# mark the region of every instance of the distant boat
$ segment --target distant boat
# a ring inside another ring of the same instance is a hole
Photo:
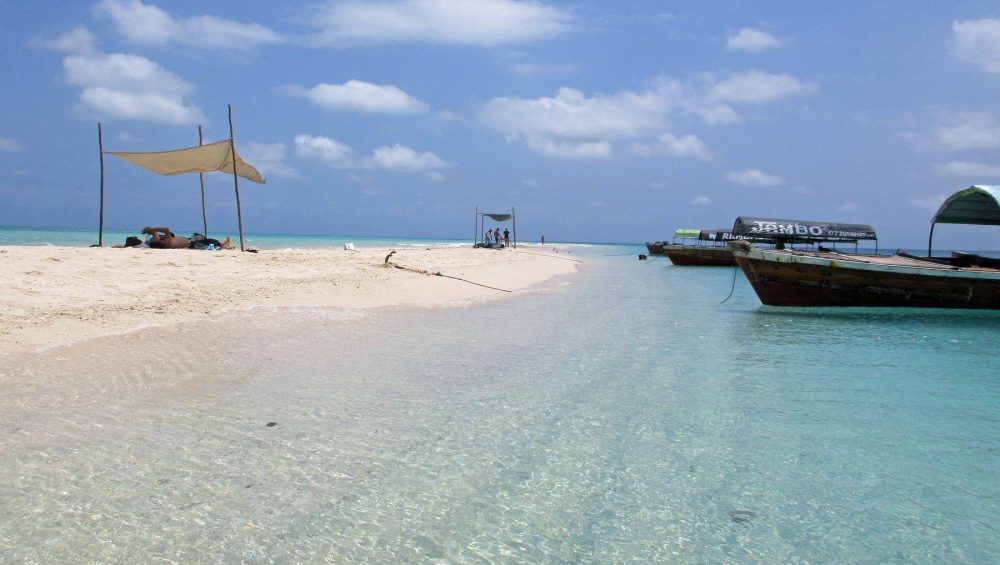
[[[931,257],[933,229],[937,223],[1000,225],[1000,186],[973,185],[948,197],[933,218],[927,258],[901,253],[890,255],[856,255],[827,251],[805,251],[758,248],[747,242],[738,241],[727,244],[763,304],[775,306],[835,306],[1000,309],[1000,259],[955,252],[949,257]]]
[[[667,242],[661,241],[655,242],[646,242],[645,244],[650,255],[663,255],[663,246],[667,244]]]
[[[857,244],[859,239],[875,239],[875,233],[870,227],[851,224],[837,224],[818,222],[738,217],[732,229],[701,230],[695,229],[680,229],[675,232],[674,242],[679,240],[683,243],[672,243],[663,246],[663,253],[668,256],[675,265],[688,266],[736,266],[736,260],[731,249],[726,244],[732,241],[741,241],[783,247],[788,244],[815,245],[825,242]],[[868,230],[861,234],[860,229]]]

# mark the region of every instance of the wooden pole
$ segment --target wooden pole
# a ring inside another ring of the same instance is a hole
[[[932,222],[928,241],[928,252],[927,256],[928,258],[932,257],[932,242],[935,224],[935,223]]]
[[[201,199],[203,215],[203,234],[207,239],[208,235],[207,225],[206,204],[205,197],[203,173],[199,172],[199,176],[201,192]],[[198,128],[199,140],[199,146],[202,146],[203,142],[202,132],[202,128],[199,124]]]
[[[517,245],[516,226],[516,217],[515,212],[512,206],[512,220],[513,242],[513,246],[516,250]]]
[[[100,193],[99,216],[99,239],[98,246],[103,246],[103,229],[104,207],[104,171],[103,150],[102,129],[100,121],[98,124],[99,149],[100,161]]]
[[[474,241],[474,248],[478,244],[479,226],[479,219],[478,205],[476,208],[475,224]]]
[[[238,187],[238,179],[236,167],[236,154],[234,144],[234,139],[232,118],[231,105],[227,105],[228,111],[230,134],[230,147],[233,166],[233,173],[237,207],[239,232],[240,238],[240,246],[241,252],[244,251],[244,240],[242,220],[241,214],[240,199]]]

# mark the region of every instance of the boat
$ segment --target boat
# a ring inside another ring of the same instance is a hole
[[[736,264],[732,252],[726,247],[724,242],[736,237],[726,230],[679,229],[675,231],[673,242],[663,244],[662,253],[666,255],[674,265],[685,266],[732,266]],[[682,243],[676,243],[679,239]]]
[[[645,243],[647,250],[650,255],[663,255],[663,246],[667,244],[667,242],[661,241],[655,242],[647,242]]]
[[[1000,309],[1000,259],[958,252],[946,257],[934,257],[931,252],[934,226],[939,223],[990,225],[1000,225],[1000,186],[974,185],[950,195],[932,218],[927,258],[901,252],[891,255],[865,255],[841,253],[833,250],[807,251],[788,249],[762,249],[743,241],[728,243],[735,259],[763,304],[771,306],[830,307],[890,307]]]

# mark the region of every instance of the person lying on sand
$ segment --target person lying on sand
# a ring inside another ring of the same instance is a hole
[[[147,227],[143,228],[142,233],[151,236],[147,243],[150,248],[163,249],[176,249],[195,248],[202,249],[210,245],[215,245],[222,249],[231,249],[231,241],[228,236],[224,241],[203,237],[196,239],[177,236],[167,227]]]

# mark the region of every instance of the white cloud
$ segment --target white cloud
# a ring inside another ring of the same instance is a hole
[[[772,35],[764,31],[753,28],[743,28],[728,37],[726,48],[732,50],[760,51],[765,49],[778,47],[784,44]]]
[[[858,209],[858,205],[853,202],[845,202],[837,207],[837,210],[844,212],[853,211]]]
[[[967,112],[945,118],[946,124],[939,127],[934,131],[933,136],[938,144],[951,151],[959,151],[975,149],[990,149],[1000,147],[1000,127],[993,115],[987,112],[979,113]]]
[[[20,145],[16,139],[12,138],[4,137],[0,137],[0,152],[15,152],[20,150]]]
[[[942,205],[948,196],[941,194],[939,195],[911,197],[909,199],[911,206],[918,208],[930,210],[936,210]]]
[[[431,152],[418,153],[410,147],[396,144],[395,145],[376,148],[371,156],[362,161],[364,166],[370,168],[412,172],[437,171],[449,167],[449,164]]]
[[[258,143],[249,143],[239,151],[245,159],[259,169],[265,177],[297,178],[301,176],[299,172],[284,162],[286,151],[284,143],[279,142],[270,144]]]
[[[52,40],[37,40],[32,43],[57,52],[85,55],[97,53],[96,39],[90,31],[82,27],[78,27],[63,34]]]
[[[535,188],[539,188],[541,185],[537,180],[531,179],[521,179],[521,184],[528,187]]]
[[[714,85],[710,90],[710,94],[714,99],[726,102],[755,104],[772,102],[790,96],[812,92],[815,87],[786,74],[772,74],[754,70],[738,73]]]
[[[508,43],[532,41],[556,36],[571,30],[572,17],[567,12],[535,2],[508,0],[407,0],[366,2],[350,0],[325,2],[306,22],[318,30],[313,42],[323,45],[337,45],[359,42],[408,42],[419,41],[435,43],[491,46]]]
[[[321,83],[309,89],[297,87],[287,87],[283,89],[290,94],[305,97],[314,103],[329,110],[358,111],[370,113],[379,113],[402,114],[423,112],[427,110],[427,105],[393,85],[377,85],[356,80],[350,80],[342,84],[333,84]]]
[[[975,64],[987,73],[1000,73],[1000,19],[980,19],[982,20],[958,21],[952,23],[952,34],[950,41],[953,55],[961,60]]]
[[[658,150],[668,155],[678,157],[691,157],[706,161],[711,160],[712,156],[704,143],[700,139],[693,135],[676,136],[670,133],[665,133],[660,135],[659,139]]]
[[[757,169],[746,169],[741,171],[728,173],[725,177],[727,181],[744,186],[777,186],[785,183],[784,179],[776,176],[767,174]]]
[[[702,141],[695,136],[675,133],[668,128],[671,114],[694,114],[711,126],[737,122],[740,118],[731,104],[763,104],[798,94],[811,92],[815,88],[788,75],[774,75],[756,71],[733,75],[721,82],[711,75],[701,75],[689,82],[661,79],[651,88],[641,92],[625,91],[615,94],[596,94],[590,97],[572,88],[560,88],[555,96],[532,99],[502,97],[493,99],[483,106],[478,117],[483,125],[504,134],[509,142],[524,140],[531,151],[550,157],[604,159],[613,158],[618,142],[630,141],[633,152],[646,156],[663,155],[710,160],[711,153]]]
[[[371,155],[361,158],[354,149],[331,138],[301,134],[295,137],[296,152],[302,158],[325,163],[341,169],[382,170],[415,173],[423,173],[425,177],[431,180],[440,180],[444,178],[440,171],[451,166],[449,162],[445,161],[433,153],[427,152],[420,153],[409,147],[398,144],[376,148]]]
[[[699,206],[710,205],[713,201],[708,197],[703,195],[699,195],[690,201],[690,205]]]
[[[353,166],[355,158],[355,153],[353,149],[331,138],[301,134],[294,138],[297,154],[302,158],[322,162],[338,168],[349,168]]]
[[[184,100],[193,88],[178,76],[146,58],[128,54],[91,55],[71,55],[64,58],[63,65],[67,82],[82,88],[77,106],[78,113],[89,118],[134,120],[175,124],[194,124],[205,119],[200,109]]]
[[[139,45],[162,46],[177,44],[197,48],[247,51],[263,44],[279,44],[285,41],[284,37],[267,27],[257,24],[247,24],[211,16],[202,16],[183,18],[174,17],[158,7],[143,3],[139,0],[103,0],[93,9],[97,15],[111,19],[121,35],[131,42]]]
[[[534,63],[525,63],[515,63],[510,65],[511,71],[515,74],[524,77],[536,77],[541,76],[548,77],[569,75],[575,73],[576,67],[572,65],[550,65]]]
[[[971,182],[975,182],[979,179],[995,179],[1000,178],[1000,166],[989,165],[980,163],[960,161],[951,161],[937,168],[941,174],[949,176],[962,177],[970,178]]]
[[[653,91],[640,94],[626,92],[611,96],[597,95],[588,99],[579,91],[563,87],[554,98],[545,97],[537,99],[495,98],[485,105],[480,114],[480,121],[488,127],[507,134],[509,140],[524,138],[531,150],[546,156],[570,158],[606,158],[612,155],[612,141],[624,138],[633,138],[662,127],[663,115],[667,102]]]

